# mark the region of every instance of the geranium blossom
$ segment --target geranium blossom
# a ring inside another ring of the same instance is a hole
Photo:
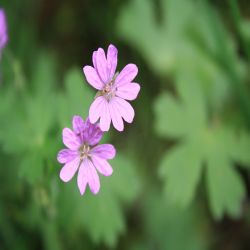
[[[73,131],[68,128],[64,128],[62,133],[63,137],[63,142],[67,148],[61,150],[58,154],[57,159],[59,163],[64,164],[60,172],[60,178],[65,182],[69,182],[78,171],[77,181],[78,187],[80,191],[81,195],[83,195],[88,184],[92,193],[97,194],[100,188],[100,181],[98,176],[97,171],[103,175],[108,176],[112,174],[113,170],[107,160],[114,158],[116,151],[113,145],[107,144],[97,145],[102,137],[103,133],[97,124],[91,124],[88,119],[84,123],[84,120],[79,116],[74,116],[72,121]]]
[[[0,53],[1,55],[1,51],[5,46],[8,40],[7,28],[7,24],[4,10],[2,9],[0,9]]]
[[[133,120],[134,116],[134,110],[128,101],[135,100],[140,90],[140,84],[133,82],[138,72],[138,67],[134,64],[129,64],[124,67],[120,73],[116,73],[118,51],[114,45],[109,45],[106,57],[104,50],[100,48],[96,51],[94,51],[92,59],[94,67],[90,66],[85,66],[83,69],[85,76],[89,84],[98,90],[96,97],[89,110],[89,118],[91,123],[96,123],[100,117],[100,127],[102,131],[109,131],[111,120],[114,127],[119,131],[123,131],[124,127],[123,119],[130,124]]]

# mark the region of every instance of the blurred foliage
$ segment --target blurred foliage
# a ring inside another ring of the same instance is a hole
[[[0,227],[0,249],[140,249],[185,250],[224,249],[230,250],[249,249],[250,215],[249,195],[250,185],[250,85],[250,5],[245,1],[168,0],[84,1],[5,0],[0,4],[6,10],[9,28],[9,45],[4,49],[0,64]],[[126,125],[124,133],[118,133],[113,130],[105,135],[102,142],[111,142],[117,147],[117,157],[110,162],[115,171],[111,177],[101,177],[101,191],[95,196],[88,190],[84,196],[80,196],[75,179],[65,185],[59,178],[60,165],[56,160],[57,151],[62,148],[61,133],[62,128],[71,126],[72,115],[80,115],[86,117],[95,93],[85,80],[82,71],[82,66],[91,63],[91,52],[99,46],[106,48],[109,43],[114,43],[119,49],[119,70],[127,63],[136,63],[140,70],[136,80],[141,84],[141,91],[138,99],[132,103],[136,111],[135,123]]]

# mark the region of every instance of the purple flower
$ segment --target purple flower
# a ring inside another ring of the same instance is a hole
[[[94,67],[90,66],[85,66],[83,69],[85,76],[89,84],[98,90],[97,96],[91,106],[89,112],[89,118],[91,123],[96,123],[100,117],[100,127],[102,131],[109,131],[111,120],[114,127],[119,131],[123,131],[124,128],[123,119],[130,124],[133,120],[134,116],[134,110],[130,104],[130,103],[125,100],[135,100],[140,90],[140,84],[132,82],[138,73],[138,67],[134,64],[129,64],[124,67],[120,73],[116,73],[118,51],[114,45],[109,45],[106,58],[104,50],[100,47],[96,52],[94,50],[92,59]]]
[[[2,9],[0,9],[0,53],[1,51],[5,46],[8,40],[7,28],[7,24],[4,10]]]
[[[80,116],[74,116],[72,121],[73,131],[68,128],[64,128],[62,133],[63,137],[63,142],[67,148],[61,150],[58,154],[57,159],[59,163],[64,164],[60,172],[60,177],[62,181],[67,182],[71,180],[78,170],[77,182],[81,195],[83,195],[88,184],[92,193],[97,194],[100,188],[100,182],[97,170],[103,175],[108,176],[112,174],[113,170],[107,160],[115,157],[116,151],[113,145],[107,144],[97,145],[102,137],[103,133],[97,124],[91,124],[88,119],[84,122]]]

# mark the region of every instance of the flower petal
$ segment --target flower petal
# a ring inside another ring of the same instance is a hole
[[[108,48],[107,55],[107,64],[109,75],[109,79],[112,79],[115,73],[117,65],[117,61],[118,51],[116,47],[114,45],[110,44]]]
[[[138,69],[136,65],[134,64],[129,64],[125,66],[121,72],[120,72],[115,81],[117,87],[121,86],[128,83],[132,82],[136,76],[138,72]]]
[[[111,166],[106,160],[94,155],[92,157],[92,161],[97,170],[103,175],[106,176],[110,176],[113,172],[113,170]]]
[[[83,163],[83,164],[85,168],[87,180],[88,183],[91,191],[93,194],[97,194],[99,192],[100,188],[100,182],[99,177],[95,168],[93,164],[90,160],[86,158]]]
[[[76,151],[73,151],[69,149],[64,149],[60,150],[57,156],[57,160],[58,162],[63,164],[73,160],[77,155],[78,155]]]
[[[102,144],[97,146],[93,148],[92,147],[91,154],[92,155],[94,155],[104,159],[113,159],[115,157],[116,153],[116,151],[113,145],[111,144]]]
[[[123,121],[120,113],[117,107],[117,102],[116,104],[115,98],[111,98],[113,99],[109,102],[108,106],[112,122],[115,128],[119,131],[123,131],[124,127]]]
[[[106,99],[104,99],[105,101],[103,103],[103,108],[100,118],[100,127],[102,131],[108,131],[110,127],[111,119],[111,117],[110,112],[108,107],[108,103]]]
[[[120,97],[127,100],[132,100],[136,99],[138,94],[140,90],[140,85],[137,83],[127,83],[127,84],[117,87],[116,95],[119,97]]]
[[[67,182],[71,180],[75,174],[79,166],[79,165],[80,160],[78,156],[76,159],[75,157],[75,159],[71,161],[66,163],[62,168],[60,172],[60,177],[62,181]]]
[[[7,27],[7,23],[5,13],[3,9],[0,9],[0,50],[3,49],[3,48],[6,44],[8,40]],[[0,52],[1,54],[1,50]]]
[[[85,192],[87,183],[88,183],[88,174],[85,163],[85,159],[81,164],[79,170],[77,178],[77,182],[79,190],[82,196]]]
[[[116,107],[118,111],[125,121],[129,123],[133,123],[132,122],[134,118],[135,113],[133,108],[130,103],[123,99],[118,97],[114,97],[113,100],[113,102],[115,102]]]
[[[63,142],[69,149],[73,150],[77,150],[79,148],[80,144],[79,139],[76,135],[72,130],[68,128],[64,128],[63,131]]]
[[[100,117],[103,111],[103,106],[105,105],[104,102],[106,102],[105,98],[101,96],[100,96],[98,97],[97,97],[91,105],[89,111],[89,118],[91,123],[93,124],[97,122],[97,121]]]
[[[85,123],[86,127],[83,133],[84,141],[85,141],[91,146],[95,145],[101,140],[103,133],[100,128],[98,124],[91,124],[88,118]]]
[[[94,68],[97,69],[96,60],[97,51],[94,51],[92,56],[92,60]]]
[[[79,116],[74,116],[72,121],[72,125],[73,129],[76,134],[80,134],[84,129],[85,125],[84,120]]]
[[[107,62],[104,50],[101,48],[99,48],[96,53],[95,60],[96,62],[97,72],[103,83],[107,83],[109,80],[109,76],[108,71]]]
[[[84,66],[83,69],[83,71],[88,83],[93,87],[96,89],[100,90],[102,89],[104,85],[102,81],[99,77],[96,71],[96,69],[90,66]]]

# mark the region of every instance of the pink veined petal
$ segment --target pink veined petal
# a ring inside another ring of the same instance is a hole
[[[103,108],[102,112],[100,116],[100,127],[102,131],[108,131],[110,127],[111,119],[111,117],[108,106],[109,105],[106,99],[104,99],[105,101],[103,103]]]
[[[108,74],[109,79],[112,79],[115,73],[117,65],[117,61],[118,51],[116,47],[114,45],[110,44],[108,48],[107,55],[107,64],[108,70],[109,76]]]
[[[140,85],[137,83],[128,83],[124,85],[122,85],[118,87],[117,88],[116,94],[117,96],[127,100],[134,100],[136,99],[138,94],[140,90]]]
[[[101,140],[103,133],[100,128],[98,124],[91,124],[89,120],[90,119],[87,119],[85,125],[86,123],[86,128],[84,132],[83,133],[84,137],[84,141],[86,141],[90,146],[94,146],[95,145]]]
[[[87,183],[88,183],[88,172],[86,168],[86,165],[84,164],[85,160],[81,163],[79,170],[77,178],[77,182],[80,193],[82,196],[85,192]]]
[[[121,72],[120,72],[115,81],[116,86],[119,87],[128,83],[132,82],[136,76],[138,72],[138,69],[136,65],[134,64],[129,64],[125,66]]]
[[[95,68],[94,68],[90,66],[84,66],[83,69],[83,71],[87,80],[88,83],[93,87],[98,90],[101,90],[102,89],[104,85],[102,81],[98,75]]]
[[[115,102],[116,107],[118,111],[125,121],[129,123],[133,123],[132,122],[134,118],[135,113],[133,108],[130,103],[123,99],[119,97],[114,97],[112,101]]]
[[[97,124],[92,124],[89,119],[88,117],[85,123],[85,128],[83,132],[83,141],[92,146],[95,145],[101,140],[103,133],[100,129],[99,125]]]
[[[76,150],[80,147],[80,143],[79,139],[76,135],[72,130],[68,128],[64,128],[63,131],[63,142],[68,148],[72,150]]]
[[[99,145],[93,148],[92,149],[90,153],[92,154],[90,155],[94,155],[104,159],[113,159],[115,157],[116,153],[116,151],[113,145],[111,144],[102,144],[100,145]]]
[[[85,126],[84,120],[79,116],[74,116],[72,122],[72,126],[75,133],[78,134],[82,132]]]
[[[115,96],[108,104],[108,106],[112,122],[115,128],[119,131],[123,131],[124,127],[124,123],[123,122],[122,117],[118,109],[117,104],[115,98]]]
[[[75,159],[71,161],[66,163],[62,168],[60,172],[60,177],[62,181],[67,182],[71,180],[75,174],[79,166],[79,162],[80,160],[78,156],[76,159],[75,157]]]
[[[90,189],[93,194],[97,194],[99,192],[100,188],[100,182],[99,177],[95,168],[93,164],[90,160],[86,158],[83,163],[83,165],[84,165],[87,177],[87,181],[89,185]]]
[[[109,80],[108,70],[107,66],[107,62],[104,50],[101,48],[99,48],[96,53],[96,62],[97,72],[103,83],[107,83]]]
[[[92,132],[93,133],[89,135],[88,144],[91,146],[93,146],[99,143],[103,135],[103,131],[102,133],[101,129],[97,129],[99,130],[95,130]]]
[[[69,149],[64,149],[60,150],[57,156],[57,158],[58,162],[63,164],[73,160],[76,156],[77,158],[78,153],[77,155],[77,151],[73,151]]]
[[[97,170],[103,175],[106,176],[110,176],[113,172],[113,170],[111,166],[106,160],[94,155],[92,157],[92,161]]]
[[[96,123],[97,121],[100,117],[103,111],[103,108],[105,104],[103,104],[107,101],[106,100],[104,97],[101,96],[97,97],[91,105],[89,111],[89,119],[92,124]]]

